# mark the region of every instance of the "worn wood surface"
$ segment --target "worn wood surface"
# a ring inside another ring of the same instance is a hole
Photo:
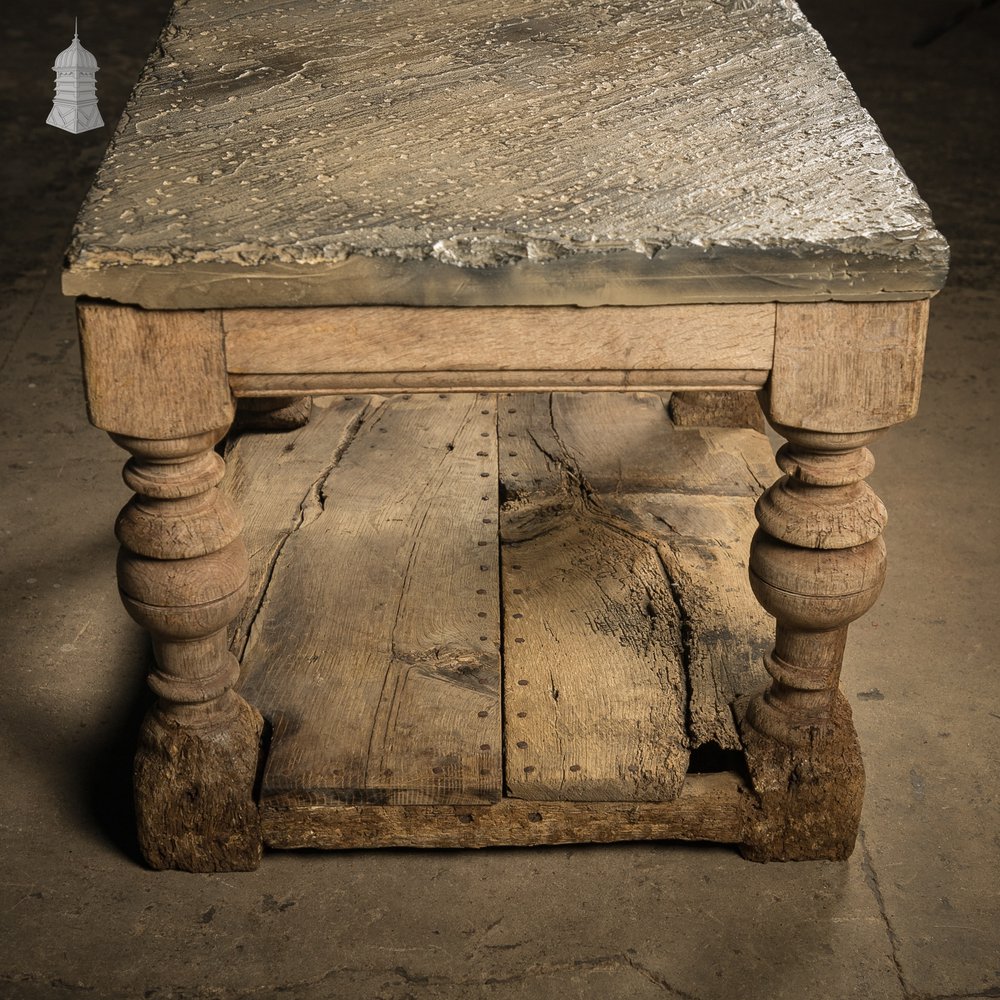
[[[676,426],[744,427],[764,433],[766,428],[763,414],[755,393],[750,392],[700,391],[672,392],[669,401],[669,413]]]
[[[745,701],[737,702],[747,764],[759,806],[746,812],[748,821],[741,836],[741,852],[753,861],[846,860],[853,851],[858,833],[865,786],[864,766],[848,700],[838,690],[831,701],[829,725],[813,732],[807,744],[793,747],[765,735],[744,719]]]
[[[594,396],[537,395],[503,398],[498,426],[500,448],[502,568],[504,585],[504,683],[507,785],[512,795],[528,799],[583,800],[665,800],[677,796],[688,767],[688,742],[685,724],[687,689],[681,641],[681,617],[654,545],[611,517],[603,519],[587,475],[606,471],[570,451],[580,412]],[[631,427],[613,428],[607,420],[587,429],[602,443],[626,439]],[[626,491],[643,487],[623,474],[621,485]],[[634,397],[624,397],[623,415]]]
[[[881,429],[903,421],[915,415],[919,398],[929,307],[929,301],[906,303],[819,303],[806,306],[778,304],[773,369],[769,390],[769,417],[774,423],[802,429],[841,433],[853,433]]]
[[[368,303],[431,305],[610,304],[924,297],[942,284],[948,252],[927,210],[818,37],[791,0],[664,0],[611,7],[597,0],[510,0],[500,10],[470,1],[394,0],[373,9],[359,0],[334,5],[256,0],[193,0],[176,6],[135,90],[77,224],[63,284],[66,291],[162,307]]]
[[[728,707],[737,694],[760,687],[765,679],[757,661],[769,642],[770,622],[749,591],[746,562],[754,501],[775,471],[766,438],[747,430],[674,427],[659,397],[653,395],[571,393],[509,397],[501,401],[499,426],[505,626],[504,680],[508,786],[513,794],[534,799],[665,799],[678,792],[690,749],[711,743],[728,750],[741,746]]]
[[[147,865],[158,870],[174,869],[196,872],[251,871],[260,865],[263,844],[259,810],[253,796],[259,765],[263,721],[256,709],[241,700],[234,700],[234,713],[221,725],[209,727],[188,727],[157,712],[148,713],[141,726],[135,758],[133,780],[138,842]]]
[[[751,789],[734,773],[689,775],[679,798],[664,802],[536,802],[506,797],[492,806],[347,806],[333,800],[276,797],[262,803],[261,818],[266,845],[275,848],[349,849],[391,846],[420,848],[447,847],[461,848],[669,839],[738,843],[756,831],[760,813]]]
[[[765,370],[771,368],[774,345],[775,305],[769,304],[717,306],[622,307],[594,310],[567,307],[462,309],[458,308],[354,307],[307,309],[228,310],[222,313],[228,370],[233,374],[457,371],[664,370]]]
[[[76,306],[89,419],[94,425],[109,432],[144,439],[174,439],[230,426],[234,410],[227,378],[222,327],[218,313],[146,311],[103,303],[81,302]]]
[[[499,600],[497,586],[495,407],[492,398],[464,395],[341,404],[317,411],[307,426],[277,441],[276,450],[313,452],[313,438],[327,440],[326,458],[309,476],[281,466],[255,469],[252,490],[281,528],[261,535],[259,566],[269,567],[265,588],[258,588],[236,635],[246,634],[241,691],[273,724],[272,743],[261,791],[264,798],[285,792],[322,790],[344,802],[423,804],[490,802],[500,798],[502,781],[499,685]],[[246,477],[241,457],[253,438],[240,439],[229,453],[236,480]]]
[[[277,435],[240,435],[227,442],[227,477],[223,487],[229,495],[240,499],[245,519],[244,535],[249,555],[249,598],[234,626],[231,646],[241,658],[249,635],[249,629],[262,603],[284,546],[292,534],[314,517],[319,503],[319,492],[324,480],[380,401],[362,397],[319,399],[314,416],[322,425],[304,431],[299,429]]]
[[[723,390],[757,389],[765,386],[769,374],[767,370],[619,370],[574,370],[552,371],[524,370],[500,371],[496,370],[338,373],[238,375],[230,376],[230,385],[235,395],[241,397],[335,393],[374,394],[409,392],[419,393],[456,392],[520,392],[588,390],[593,391],[625,390],[657,392],[711,387]]]
[[[283,435],[241,435],[228,447],[228,490],[246,504],[252,592],[231,644],[244,661],[240,691],[274,726],[261,795],[264,809],[305,819],[316,804],[396,808],[479,804],[499,799],[505,750],[507,794],[532,800],[664,802],[681,795],[691,747],[739,748],[729,702],[765,682],[755,659],[770,630],[747,585],[745,560],[754,499],[774,469],[765,439],[745,429],[675,428],[658,396],[582,393],[502,397],[498,421],[495,396],[336,398],[318,403],[311,424]],[[526,812],[519,821],[543,842],[569,838],[569,813],[542,836]],[[447,810],[412,836],[455,840]],[[596,808],[584,827],[609,830],[617,811]],[[671,818],[650,814],[647,836],[666,836]],[[498,478],[503,494],[503,568],[498,567]],[[505,685],[504,732],[500,736],[499,679],[501,633]],[[483,843],[499,842],[501,826],[489,819],[480,835]],[[364,819],[385,833],[392,821]],[[502,581],[504,617],[502,634],[498,616]]]

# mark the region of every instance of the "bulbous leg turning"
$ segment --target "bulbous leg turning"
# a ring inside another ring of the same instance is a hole
[[[158,700],[144,721],[135,762],[135,791],[140,847],[150,866],[194,871],[249,870],[259,865],[262,849],[258,813],[253,797],[263,725],[260,715],[231,689],[239,674],[239,663],[228,650],[226,630],[245,600],[248,565],[240,514],[217,487],[224,474],[224,462],[212,449],[228,428],[164,442],[112,435],[132,455],[123,476],[136,494],[119,515],[115,531],[122,545],[117,565],[121,598],[130,615],[151,633],[156,664],[148,681]]]
[[[785,475],[763,494],[757,506],[758,529],[751,544],[750,581],[757,599],[776,620],[775,645],[764,661],[772,683],[738,707],[749,769],[762,806],[750,826],[743,853],[755,859],[847,858],[854,847],[863,795],[864,773],[849,707],[838,686],[849,624],[868,611],[878,597],[885,575],[885,549],[881,534],[887,518],[882,503],[863,479],[874,465],[866,445],[873,434],[828,434],[775,426],[789,441],[778,451],[778,463]]]

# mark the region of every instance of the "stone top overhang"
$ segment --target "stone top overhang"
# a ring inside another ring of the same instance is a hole
[[[337,3],[260,0],[180,0],[137,84],[76,224],[63,275],[64,292],[159,308],[369,304],[455,305],[632,304],[905,299],[931,296],[945,281],[949,252],[926,207],[818,35],[791,0],[632,0],[624,2],[509,0],[495,6],[469,0],[343,0]]]

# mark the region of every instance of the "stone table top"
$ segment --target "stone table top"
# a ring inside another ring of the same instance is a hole
[[[160,308],[387,303],[423,305],[609,304],[926,298],[944,283],[948,251],[924,204],[817,34],[791,0],[448,0],[178,0],[128,104],[77,222],[64,271],[64,291]]]

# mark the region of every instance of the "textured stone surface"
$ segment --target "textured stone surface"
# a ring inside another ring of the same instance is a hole
[[[68,293],[101,295],[151,306],[263,305],[390,301],[417,304],[600,303],[921,297],[941,286],[948,251],[926,208],[827,51],[792,0],[650,0],[622,2],[511,0],[498,8],[469,0],[274,4],[268,0],[180,0],[143,74],[77,224],[63,286]]]

